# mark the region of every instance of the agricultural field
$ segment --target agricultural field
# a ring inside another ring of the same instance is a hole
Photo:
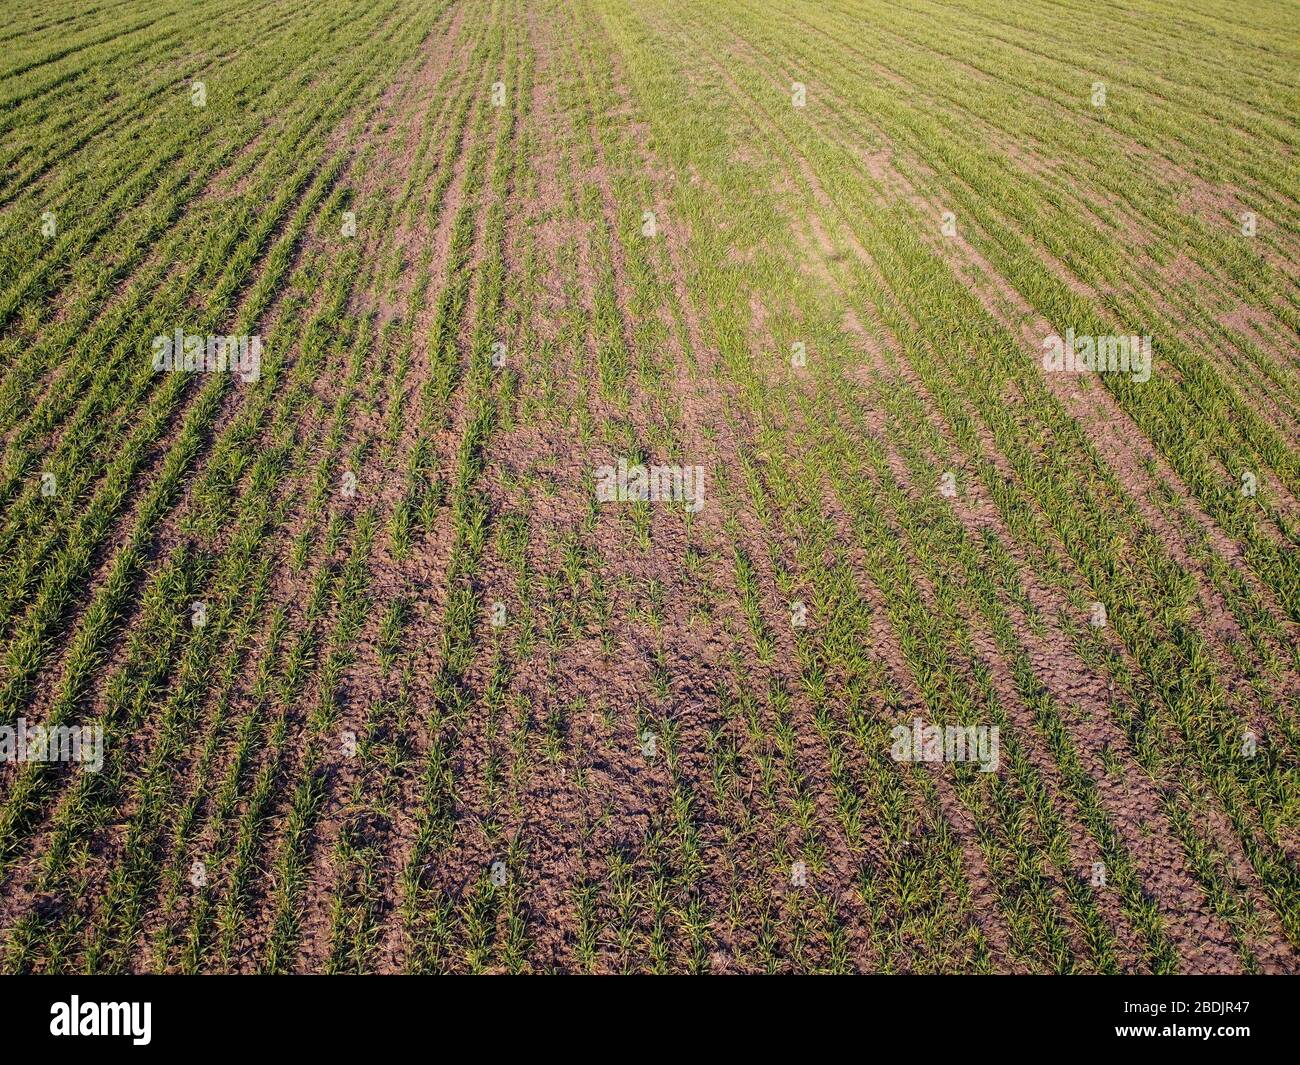
[[[0,75],[0,970],[8,973],[1297,973],[1300,961],[1300,6],[1292,0],[363,0],[4,0]]]

